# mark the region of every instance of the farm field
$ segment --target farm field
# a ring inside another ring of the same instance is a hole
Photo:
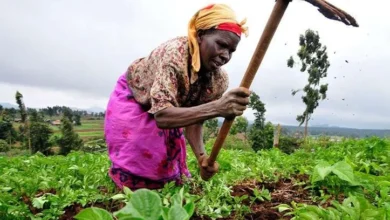
[[[74,129],[76,133],[78,133],[81,138],[84,139],[92,138],[97,137],[103,137],[104,127],[103,129],[104,124],[104,120],[81,120],[81,126],[74,126]],[[55,126],[51,125],[50,128],[53,130],[54,134],[61,132],[59,126]],[[18,129],[19,124],[20,123],[14,123],[14,127]]]
[[[74,152],[66,156],[52,156],[48,157],[38,154],[32,156],[0,157],[0,219],[114,219],[114,215],[118,219],[384,219],[390,219],[390,176],[389,172],[390,152],[390,139],[369,138],[357,140],[345,140],[335,143],[327,141],[311,141],[305,146],[289,155],[276,149],[264,150],[257,152],[237,150],[222,150],[218,159],[221,171],[208,182],[202,181],[198,176],[196,161],[189,150],[188,164],[193,177],[182,186],[167,185],[163,190],[140,190],[133,192],[129,190],[119,191],[106,174],[110,164],[106,153],[96,153]],[[209,151],[213,144],[211,140],[206,147]]]
[[[74,127],[75,131],[79,134],[82,139],[85,139],[93,137],[103,137],[104,130],[104,121],[102,120],[83,120],[81,121],[82,125],[80,126],[76,126]]]

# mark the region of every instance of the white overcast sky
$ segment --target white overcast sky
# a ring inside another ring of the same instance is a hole
[[[274,4],[275,0],[217,0],[213,1],[199,0],[195,1],[173,0],[54,0],[0,0],[0,102],[15,103],[14,96],[17,89],[25,96],[25,102],[28,107],[43,107],[55,105],[63,105],[81,108],[98,107],[104,108],[117,79],[134,59],[147,55],[158,45],[171,38],[186,34],[188,21],[196,10],[212,2],[229,4],[236,12],[239,19],[246,17],[248,21],[249,34],[248,38],[243,37],[239,46],[230,63],[225,66],[230,76],[230,88],[238,87]],[[297,51],[299,35],[309,28],[319,31],[322,43],[328,46],[331,66],[328,73],[329,88],[328,93],[329,101],[321,102],[313,117],[312,125],[325,124],[348,127],[365,128],[390,128],[390,69],[389,64],[390,20],[389,12],[390,2],[385,0],[334,0],[330,1],[348,12],[356,18],[361,27],[355,28],[323,17],[316,9],[306,2],[295,0],[290,5],[275,35],[251,88],[260,95],[267,108],[266,118],[274,123],[296,124],[296,115],[302,112],[304,107],[299,95],[293,97],[290,90],[304,87],[307,77],[297,69],[289,69],[286,65],[286,59]],[[244,113],[250,120],[254,117],[250,109]]]

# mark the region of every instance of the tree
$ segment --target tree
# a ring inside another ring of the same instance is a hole
[[[265,105],[260,99],[260,97],[253,91],[250,96],[250,100],[249,107],[255,110],[255,120],[249,132],[249,138],[252,143],[252,149],[256,151],[263,149],[267,149],[272,148],[273,144],[273,138],[274,128],[271,122],[265,124],[265,111],[266,113]]]
[[[69,118],[64,114],[61,120],[61,132],[62,136],[58,139],[58,144],[60,148],[60,154],[65,155],[66,155],[72,150],[77,150],[81,148],[83,143],[81,139],[78,134],[74,131],[73,125]]]
[[[74,114],[75,122],[76,127],[77,126],[81,126],[81,118],[80,114],[76,114],[75,116]]]
[[[27,141],[27,144],[26,144],[30,150],[30,152],[32,152],[30,136],[29,130],[29,126],[27,118],[27,113],[25,105],[23,101],[23,95],[18,91],[17,91],[15,96],[17,104],[18,104],[21,117],[21,120],[24,125],[23,129],[21,129],[21,131],[25,144]]]
[[[11,118],[6,115],[4,115],[0,117],[0,139],[7,141],[9,145],[10,145],[15,142],[18,138],[17,133],[12,124]]]
[[[257,127],[258,128],[264,128],[265,120],[265,111],[266,113],[265,105],[260,99],[260,98],[256,93],[252,91],[250,96],[250,100],[249,107],[253,109],[255,111],[254,116],[255,114],[255,120],[253,126]]]
[[[210,135],[216,136],[216,135],[218,131],[218,120],[217,118],[213,118],[213,119],[206,120],[204,123],[203,136],[203,141],[205,142],[212,136]]]
[[[230,134],[235,135],[239,133],[246,133],[248,125],[248,120],[243,116],[238,116],[240,117],[236,117],[234,121],[230,130]]]
[[[308,122],[311,118],[314,111],[318,106],[320,100],[324,100],[326,97],[326,93],[328,89],[328,84],[320,84],[320,79],[327,77],[327,71],[330,65],[328,58],[327,51],[327,47],[322,45],[320,42],[320,37],[318,33],[308,29],[305,33],[305,35],[300,35],[299,42],[300,48],[297,53],[298,57],[300,61],[300,72],[307,72],[308,76],[308,83],[303,89],[293,90],[292,93],[293,96],[297,94],[298,92],[303,91],[304,95],[301,97],[306,106],[305,110],[302,114],[297,116],[296,120],[298,121],[300,126],[305,122],[305,129],[304,138],[306,139],[308,131]],[[292,55],[287,61],[287,67],[293,68],[296,63]]]
[[[64,107],[63,110],[63,115],[68,118],[70,122],[74,121],[72,120],[73,116],[73,113],[71,109],[66,107]]]
[[[263,149],[271,149],[273,146],[274,131],[274,127],[272,123],[271,122],[267,122],[264,126],[264,127],[260,129],[255,127],[252,127],[249,133],[249,138],[252,143],[252,148],[255,152],[256,151]]]
[[[47,113],[50,118],[52,118],[53,117],[55,113],[53,108],[52,107],[48,107],[47,109]]]
[[[27,111],[25,105],[23,101],[23,95],[18,91],[17,91],[15,96],[17,104],[18,104],[21,117],[22,124],[23,122],[24,124],[27,120]]]
[[[41,114],[40,114],[35,110],[34,109],[31,113],[30,122],[30,130],[31,142],[32,146],[31,153],[35,153],[39,151],[40,152],[46,155],[48,155],[50,151],[51,144],[49,140],[53,132],[49,125],[47,125],[44,121],[44,119]]]
[[[6,114],[12,119],[10,120],[14,120],[16,118],[17,110],[14,108],[7,108],[6,110],[5,108],[4,114]]]

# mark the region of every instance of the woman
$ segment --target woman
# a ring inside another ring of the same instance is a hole
[[[180,184],[183,176],[190,177],[186,162],[186,141],[182,131],[185,127],[186,137],[202,171],[201,179],[208,180],[218,171],[218,163],[208,166],[207,158],[202,139],[202,121],[217,117],[229,118],[242,115],[249,101],[250,91],[244,88],[236,88],[223,95],[228,87],[228,75],[221,67],[228,63],[240,40],[242,33],[247,33],[247,29],[243,26],[245,22],[237,23],[234,12],[225,4],[214,4],[199,10],[192,18],[189,23],[188,36],[174,38],[157,47],[149,56],[135,60],[119,79],[107,106],[105,122],[105,136],[108,147],[109,157],[112,163],[109,174],[118,187],[126,186],[133,190],[141,188],[157,189],[163,187],[166,182],[175,181]]]

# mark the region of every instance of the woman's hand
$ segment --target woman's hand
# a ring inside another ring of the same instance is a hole
[[[246,110],[247,106],[249,103],[250,90],[247,89],[243,87],[240,87],[233,89],[228,92],[218,100],[217,109],[221,117],[227,118],[231,118],[242,115],[244,110]]]
[[[208,158],[210,158],[206,155],[204,154],[198,158],[198,164],[200,168],[200,174],[202,179],[206,181],[208,180],[218,172],[219,166],[217,162],[213,162],[215,163],[211,166],[209,166],[208,162]]]

